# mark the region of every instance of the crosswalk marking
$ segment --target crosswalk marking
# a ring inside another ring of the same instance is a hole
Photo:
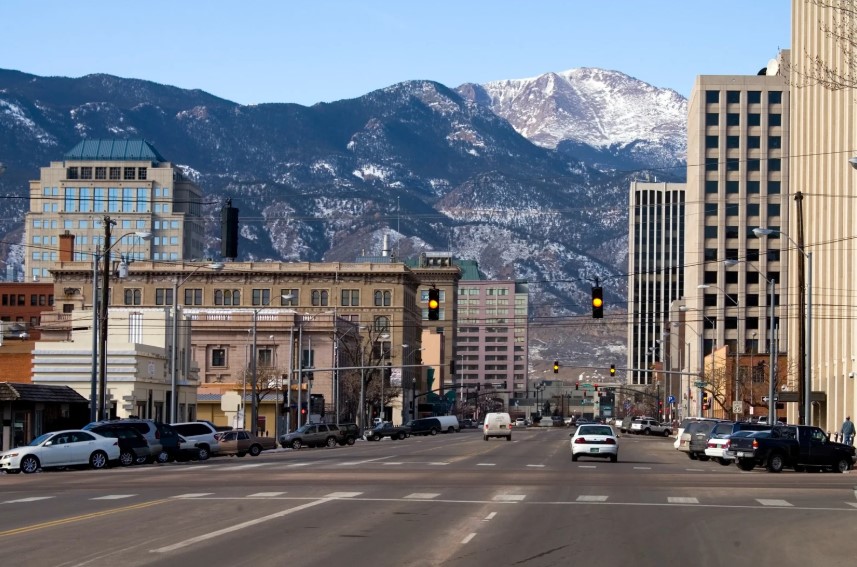
[[[438,493],[413,493],[404,497],[407,499],[432,499],[441,495]]]
[[[697,498],[693,497],[668,497],[668,502],[675,504],[698,504],[699,502]]]
[[[98,497],[93,498],[90,500],[115,500],[129,498],[137,495],[135,494],[123,494],[125,495],[119,494],[121,495],[109,495]]]
[[[784,500],[778,499],[755,499],[764,506],[790,507],[794,506],[788,502]]]
[[[31,502],[55,498],[52,496],[43,496],[41,497],[31,497],[6,501],[2,504],[21,503]]]
[[[608,496],[598,495],[582,495],[575,499],[579,502],[604,502],[608,500]]]
[[[495,495],[493,498],[494,501],[523,501],[526,497],[526,495],[510,494],[504,494],[500,495]]]
[[[275,498],[286,494],[286,492],[261,492],[249,495],[248,498]]]
[[[188,494],[184,494],[173,496],[173,498],[180,499],[200,498],[201,497],[212,495],[214,493],[186,493]]]
[[[461,542],[461,544],[466,544],[472,540],[477,534],[475,533],[469,533]]]
[[[362,494],[362,492],[331,492],[323,498],[352,498],[358,496]]]

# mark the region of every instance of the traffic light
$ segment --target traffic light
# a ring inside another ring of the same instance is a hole
[[[225,258],[230,258],[235,259],[238,255],[238,221],[239,209],[232,207],[231,199],[227,199],[225,206],[221,210],[221,256]]]
[[[455,375],[456,373],[456,367],[455,360],[450,360],[449,365],[449,370],[451,375]]]
[[[592,317],[598,319],[603,318],[603,291],[601,287],[592,287]]]
[[[610,369],[610,375],[611,377],[615,377],[616,371],[615,364],[611,364]]]
[[[428,292],[428,319],[432,321],[439,321],[439,301],[440,297],[439,290],[435,288],[430,288]]]
[[[575,385],[575,390],[579,390],[580,383],[578,381]]]
[[[600,390],[599,389],[598,384],[594,384],[594,388],[596,392]]]
[[[702,409],[707,411],[710,407],[710,400],[708,392],[704,392],[702,398]]]
[[[553,364],[553,373],[557,375],[560,367],[558,360],[555,360]]]

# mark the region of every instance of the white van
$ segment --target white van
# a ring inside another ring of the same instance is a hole
[[[460,424],[455,416],[434,416],[440,421],[441,427],[441,431],[447,433],[460,432]]]
[[[512,430],[510,414],[506,413],[488,413],[485,417],[483,428],[483,438],[486,442],[490,437],[506,437],[506,441],[511,441]]]

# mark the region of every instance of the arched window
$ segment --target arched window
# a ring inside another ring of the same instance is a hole
[[[389,330],[389,318],[385,316],[379,316],[375,318],[374,325],[375,330],[379,332],[384,332]]]

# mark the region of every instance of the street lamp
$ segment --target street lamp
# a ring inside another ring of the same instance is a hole
[[[807,252],[803,244],[798,244],[787,234],[781,231],[762,227],[753,229],[753,233],[760,238],[776,234],[784,235],[807,260],[808,270],[808,281],[804,282],[803,262],[799,266],[799,304],[800,314],[798,318],[799,348],[799,361],[803,368],[802,385],[799,389],[799,396],[801,404],[799,408],[799,423],[803,425],[808,424],[811,420],[811,374],[812,360],[811,356],[812,332],[812,287],[813,269],[812,252]],[[804,328],[803,308],[806,308],[806,323]],[[804,288],[807,293],[807,302],[804,306]]]
[[[219,271],[223,269],[224,264],[219,262],[199,265],[183,278],[179,281],[179,276],[175,277],[173,289],[172,314],[172,323],[171,362],[171,374],[170,405],[168,414],[170,423],[176,422],[177,405],[177,377],[178,355],[177,343],[178,341],[178,321],[179,309],[178,294],[180,286],[187,282],[195,273],[204,268],[208,268],[214,271]]]
[[[775,298],[775,278],[769,278],[764,274],[753,264],[746,262],[768,283],[769,291],[769,324],[768,335],[769,341],[768,345],[769,353],[769,372],[768,421],[771,426],[775,423],[774,419],[776,415],[775,385],[776,381],[776,356],[774,343],[775,323],[774,306]],[[728,267],[737,265],[738,260],[727,260],[723,263]]]
[[[107,347],[109,299],[110,264],[110,253],[113,247],[130,235],[146,241],[152,239],[152,233],[140,231],[128,233],[121,236],[115,241],[111,243],[111,227],[117,223],[108,216],[104,216],[103,220],[105,231],[105,248],[102,254],[103,262],[103,268],[100,313],[99,348],[99,385],[100,389],[99,402],[99,413],[100,419],[107,419],[106,402],[106,381]],[[95,404],[95,386],[94,381],[91,387],[92,392],[91,406]],[[95,282],[93,282],[93,301],[96,293]],[[96,267],[98,260],[98,252],[95,256]],[[91,417],[94,412],[91,407]]]
[[[740,333],[738,332],[737,317],[738,313],[736,311],[736,333],[735,356],[735,366],[732,397],[733,402],[737,400],[738,384],[739,358],[739,351]],[[716,289],[722,292],[726,298],[730,300],[737,308],[740,308],[739,302],[726,292],[725,290],[718,286],[713,284],[701,284],[696,287],[702,290],[712,288]],[[725,337],[725,330],[724,332],[724,339]],[[734,409],[734,402],[733,404],[733,411]]]

